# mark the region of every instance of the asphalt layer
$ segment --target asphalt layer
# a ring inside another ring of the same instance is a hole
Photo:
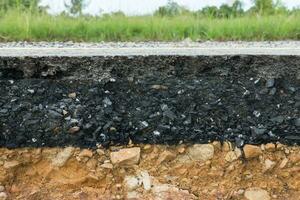
[[[215,140],[223,141],[228,140],[235,142],[237,146],[242,146],[247,143],[257,144],[278,141],[289,144],[300,144],[300,56],[270,55],[201,55],[183,56],[179,55],[123,56],[112,55],[108,56],[43,56],[22,57],[0,56],[0,146],[12,148],[20,147],[61,146],[73,145],[83,147],[96,147],[96,144],[106,146],[124,144],[131,140],[135,143],[175,144],[182,143],[204,143]]]

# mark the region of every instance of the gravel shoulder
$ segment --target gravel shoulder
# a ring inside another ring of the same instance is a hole
[[[181,42],[143,42],[135,43],[131,42],[119,43],[104,43],[106,42],[96,43],[50,42],[40,42],[34,43],[26,42],[22,42],[0,43],[0,56],[10,56],[14,57],[25,56],[72,56],[130,56],[141,55],[145,56],[150,55],[184,55],[188,56],[205,55],[283,55],[300,55],[300,41],[287,41],[265,42],[196,42],[185,41]]]
[[[161,47],[167,47],[171,48],[180,47],[187,47],[210,48],[214,47],[233,48],[300,48],[300,41],[269,41],[257,42],[235,41],[219,42],[213,41],[197,42],[193,42],[186,40],[188,41],[174,42],[108,42],[88,43],[82,42],[84,43],[68,42],[16,42],[0,43],[0,48],[122,48],[126,47],[133,48],[139,48],[154,47],[152,48]]]

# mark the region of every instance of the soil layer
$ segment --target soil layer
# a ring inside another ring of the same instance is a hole
[[[161,146],[157,145],[145,145],[121,147],[113,147],[106,149],[89,150],[71,147],[63,148],[26,148],[10,150],[4,148],[0,149],[0,193],[1,199],[25,199],[29,200],[42,199],[56,200],[113,199],[154,199],[158,200],[163,199],[177,200],[182,199],[213,199],[246,199],[250,200],[255,199],[267,200],[271,199],[286,200],[284,199],[294,200],[299,199],[300,191],[300,150],[298,146],[290,147],[279,144],[269,144],[258,146],[245,146],[243,151],[232,146],[232,144],[227,142],[222,146],[218,141],[211,144],[196,145]]]

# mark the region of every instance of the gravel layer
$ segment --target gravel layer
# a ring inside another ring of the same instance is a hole
[[[155,48],[164,47],[170,47],[168,48],[177,47],[187,47],[210,48],[268,48],[300,48],[300,41],[275,41],[253,42],[238,41],[220,42],[211,41],[201,42],[194,42],[187,40],[179,42],[110,42],[88,43],[61,42],[16,42],[0,43],[0,48],[113,48],[132,47],[136,47],[140,48],[147,47],[157,47]]]
[[[184,42],[163,42],[117,43],[82,43],[64,42],[66,43],[58,42],[46,42],[32,43],[24,42],[0,43],[0,57],[44,57],[46,56],[75,57],[112,56],[134,56],[167,55],[190,56],[195,56],[204,55],[208,56],[221,55],[293,55],[300,56],[300,41],[258,42],[198,42],[182,41]]]

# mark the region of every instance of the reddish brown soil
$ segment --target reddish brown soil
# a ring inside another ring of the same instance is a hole
[[[141,150],[139,164],[111,164],[110,153],[126,147],[115,147],[109,150],[100,149],[96,151],[84,150],[77,148],[69,148],[69,154],[62,158],[64,162],[58,161],[58,153],[66,150],[61,148],[23,149],[7,150],[9,149],[0,149],[0,185],[5,186],[0,194],[0,199],[7,199],[48,200],[107,199],[207,199],[247,199],[245,193],[250,188],[259,188],[267,193],[270,199],[295,200],[300,199],[300,147],[289,147],[278,144],[277,147],[270,145],[260,147],[263,152],[247,159],[236,150],[235,154],[229,142],[222,146],[217,142],[213,143],[214,150],[213,159],[194,160],[190,154],[191,146],[180,145],[176,146],[154,146],[150,145],[140,146]],[[140,183],[133,188],[128,188],[128,184],[123,178],[141,177],[143,173],[147,175],[152,187],[147,189],[147,177]]]

